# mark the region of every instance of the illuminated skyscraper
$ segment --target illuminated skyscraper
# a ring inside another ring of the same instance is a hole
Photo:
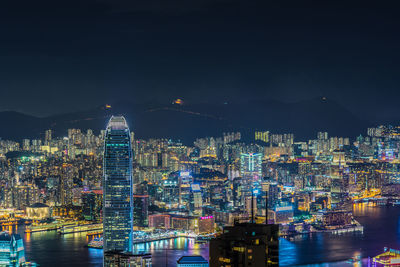
[[[252,203],[251,198],[252,200],[252,193],[259,183],[262,177],[262,153],[241,153],[240,164],[240,172],[242,179],[241,178],[240,200],[242,206],[243,204],[247,211],[251,211],[250,204]]]
[[[0,266],[16,266],[14,267],[21,266],[25,263],[25,257],[24,246],[22,238],[18,235],[14,234],[10,234],[7,232],[0,232],[0,251],[1,249],[0,258]]]
[[[242,153],[241,156],[240,167],[241,165],[240,172],[242,177],[250,179],[254,181],[258,180],[258,179],[262,178],[262,154],[260,153]]]
[[[190,205],[190,211],[195,214],[200,215],[202,215],[202,206],[203,206],[201,189],[199,184],[191,184],[191,195],[190,200],[191,198]]]
[[[103,229],[104,251],[122,251],[131,252],[132,248],[133,214],[132,172],[132,154],[130,138],[130,132],[128,126],[124,117],[120,116],[112,116],[108,124],[105,135],[104,158],[103,199]]]

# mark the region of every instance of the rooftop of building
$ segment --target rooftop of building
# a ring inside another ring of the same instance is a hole
[[[103,253],[107,256],[117,255],[121,256],[138,257],[146,257],[150,256],[151,258],[151,253],[142,253],[134,254],[131,252],[124,251],[118,250],[110,250],[112,251],[107,251]]]
[[[224,232],[217,237],[218,238],[226,238],[230,239],[233,238],[237,238],[237,236],[243,236],[254,237],[258,235],[276,235],[279,231],[279,225],[277,224],[260,224],[248,222],[244,223],[235,223],[234,226],[228,226],[224,227],[223,231]]]
[[[128,126],[126,121],[124,117],[122,116],[112,116],[109,121],[107,127],[107,129],[116,130],[123,130],[128,129]]]
[[[193,264],[204,263],[208,263],[208,261],[203,258],[203,257],[199,255],[195,255],[193,256],[183,256],[176,262],[179,264]]]
[[[49,206],[43,203],[36,203],[32,205],[31,204],[30,208],[45,208],[49,207]]]
[[[9,232],[3,231],[4,232],[0,232],[0,242],[3,241],[11,241],[13,237],[17,240],[21,239],[20,235],[18,234],[10,234]]]

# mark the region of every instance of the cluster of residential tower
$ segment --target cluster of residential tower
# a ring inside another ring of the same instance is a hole
[[[318,132],[315,139],[298,142],[293,134],[273,134],[268,131],[255,131],[254,140],[245,142],[240,132],[224,133],[219,137],[200,137],[191,146],[169,139],[154,139],[142,140],[130,131],[124,117],[112,117],[106,129],[96,134],[91,130],[69,129],[66,136],[54,136],[51,130],[46,131],[43,139],[18,141],[0,140],[0,224],[5,225],[11,222],[42,223],[63,222],[71,220],[94,224],[102,224],[103,246],[109,261],[130,259],[125,253],[132,253],[132,242],[143,232],[177,230],[183,234],[200,237],[208,237],[220,233],[224,227],[239,227],[230,231],[240,235],[240,227],[243,223],[270,225],[280,224],[280,236],[290,236],[311,231],[336,231],[344,229],[363,229],[352,216],[351,206],[362,200],[377,204],[396,204],[400,196],[400,128],[387,126],[368,129],[366,136],[350,137],[331,137],[325,132]],[[270,230],[260,229],[260,234],[276,235]],[[217,255],[228,264],[231,259]],[[230,237],[223,234],[218,239]]]

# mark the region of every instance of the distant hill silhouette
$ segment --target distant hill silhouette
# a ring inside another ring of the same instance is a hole
[[[188,144],[192,142],[198,137],[211,136],[221,136],[224,131],[241,131],[245,140],[250,141],[254,139],[254,130],[268,130],[273,133],[295,133],[295,140],[305,140],[315,138],[317,131],[328,131],[331,136],[343,136],[354,137],[360,134],[365,134],[367,127],[371,126],[370,122],[358,118],[345,108],[334,101],[318,98],[292,103],[285,103],[269,100],[258,100],[243,104],[198,104],[178,105],[115,103],[110,110],[103,107],[85,111],[57,115],[41,118],[35,117],[12,111],[0,112],[0,137],[6,139],[19,140],[23,138],[36,138],[43,137],[45,129],[53,129],[56,136],[66,136],[68,128],[92,129],[97,132],[105,128],[108,118],[113,114],[122,114],[126,117],[131,129],[138,138],[166,138],[179,139]]]

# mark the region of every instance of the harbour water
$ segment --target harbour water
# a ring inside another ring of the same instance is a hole
[[[364,233],[356,232],[338,235],[327,233],[318,233],[297,237],[292,240],[281,239],[280,246],[280,266],[318,265],[325,266],[354,266],[354,262],[350,264],[347,260],[359,254],[363,260],[363,266],[367,266],[368,258],[380,254],[385,246],[396,249],[400,249],[400,206],[391,207],[379,206],[368,206],[364,204],[358,204],[353,207],[356,218],[364,227]],[[70,266],[102,266],[102,250],[84,247],[87,243],[86,233],[80,233],[61,235],[54,231],[25,234],[20,227],[17,232],[24,236],[26,255],[27,259],[37,262],[42,266],[55,266],[59,267]],[[199,254],[208,259],[208,244],[196,244],[193,239],[179,238],[175,239],[157,241],[145,244],[135,245],[135,252],[152,252],[154,266],[176,266],[176,262],[179,256]]]
[[[353,206],[353,211],[356,218],[364,227],[364,232],[354,232],[337,235],[328,233],[317,233],[305,236],[299,236],[292,240],[281,240],[280,245],[280,266],[305,265],[312,264],[324,266],[354,266],[355,264],[348,262],[349,259],[359,255],[362,261],[355,266],[368,266],[368,257],[373,257],[383,252],[383,248],[387,247],[396,249],[400,248],[400,206],[369,206],[366,204],[357,204]]]
[[[24,236],[24,240],[26,253],[26,258],[37,263],[41,266],[55,266],[59,267],[76,266],[102,266],[103,254],[103,249],[86,248],[87,241],[85,233],[79,233],[60,235],[55,231],[39,232],[28,234],[24,234],[22,227],[16,231],[20,234]],[[194,239],[180,238],[156,241],[143,244],[134,245],[134,253],[149,252],[152,254],[153,266],[176,266],[177,259],[184,255],[201,255],[208,260],[208,245],[195,243]]]

